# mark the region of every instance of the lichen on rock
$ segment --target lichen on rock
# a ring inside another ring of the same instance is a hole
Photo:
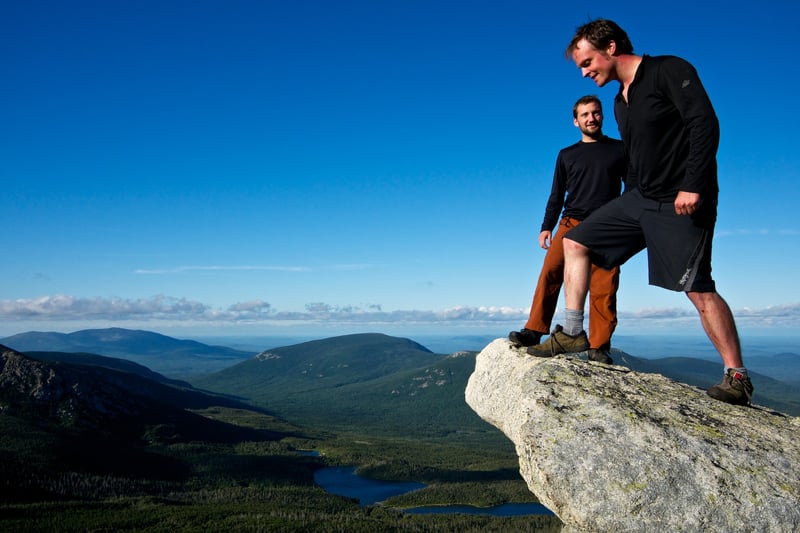
[[[512,346],[506,339],[496,339],[480,352],[465,392],[466,401],[478,415],[501,430],[516,446],[522,475],[532,492],[563,521],[569,531],[766,531],[800,531],[800,426],[795,418],[765,408],[733,406],[709,398],[704,391],[657,374],[634,372],[624,367],[590,362],[574,357],[535,358]]]

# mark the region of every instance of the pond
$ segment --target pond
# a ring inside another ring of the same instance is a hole
[[[414,482],[398,482],[374,480],[356,475],[356,467],[331,467],[321,469],[315,472],[314,481],[329,493],[345,496],[358,499],[362,506],[368,506],[405,493],[424,488],[425,484]]]
[[[330,467],[321,469],[315,472],[314,479],[326,492],[357,499],[362,506],[372,505],[392,497],[423,488],[425,484],[414,482],[402,482],[373,480],[356,475],[356,467]],[[540,503],[512,503],[494,507],[484,508],[465,505],[441,506],[424,506],[403,510],[408,513],[419,514],[435,513],[439,514],[456,513],[497,516],[502,517],[534,515],[552,515],[553,513]]]

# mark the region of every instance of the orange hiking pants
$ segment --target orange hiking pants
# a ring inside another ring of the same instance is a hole
[[[568,230],[578,225],[580,221],[567,217],[563,217],[546,253],[531,306],[529,318],[525,328],[545,333],[549,333],[564,278],[564,262],[563,237]],[[619,266],[609,271],[592,265],[592,269],[589,293],[589,342],[591,348],[610,349],[610,340],[617,324],[616,295],[619,284]]]

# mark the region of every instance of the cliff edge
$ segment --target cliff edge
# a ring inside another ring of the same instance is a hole
[[[521,473],[531,491],[565,523],[565,531],[727,531],[791,532],[800,530],[800,423],[798,419],[765,408],[731,406],[709,398],[704,391],[657,374],[633,372],[627,368],[590,362],[575,356],[534,358],[504,339],[496,339],[480,352],[465,391],[466,401],[479,416],[501,430],[516,446]]]

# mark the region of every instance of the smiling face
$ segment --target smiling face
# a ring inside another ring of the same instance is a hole
[[[576,109],[576,115],[574,119],[574,123],[581,131],[584,142],[595,140],[603,136],[602,132],[603,116],[601,107],[596,102],[592,102],[585,104],[579,104]]]
[[[618,79],[616,73],[616,61],[614,55],[616,44],[612,41],[605,50],[599,50],[593,46],[585,39],[581,39],[575,46],[572,53],[572,57],[575,63],[581,71],[582,76],[590,78],[596,83],[598,87],[602,87],[610,81]]]

